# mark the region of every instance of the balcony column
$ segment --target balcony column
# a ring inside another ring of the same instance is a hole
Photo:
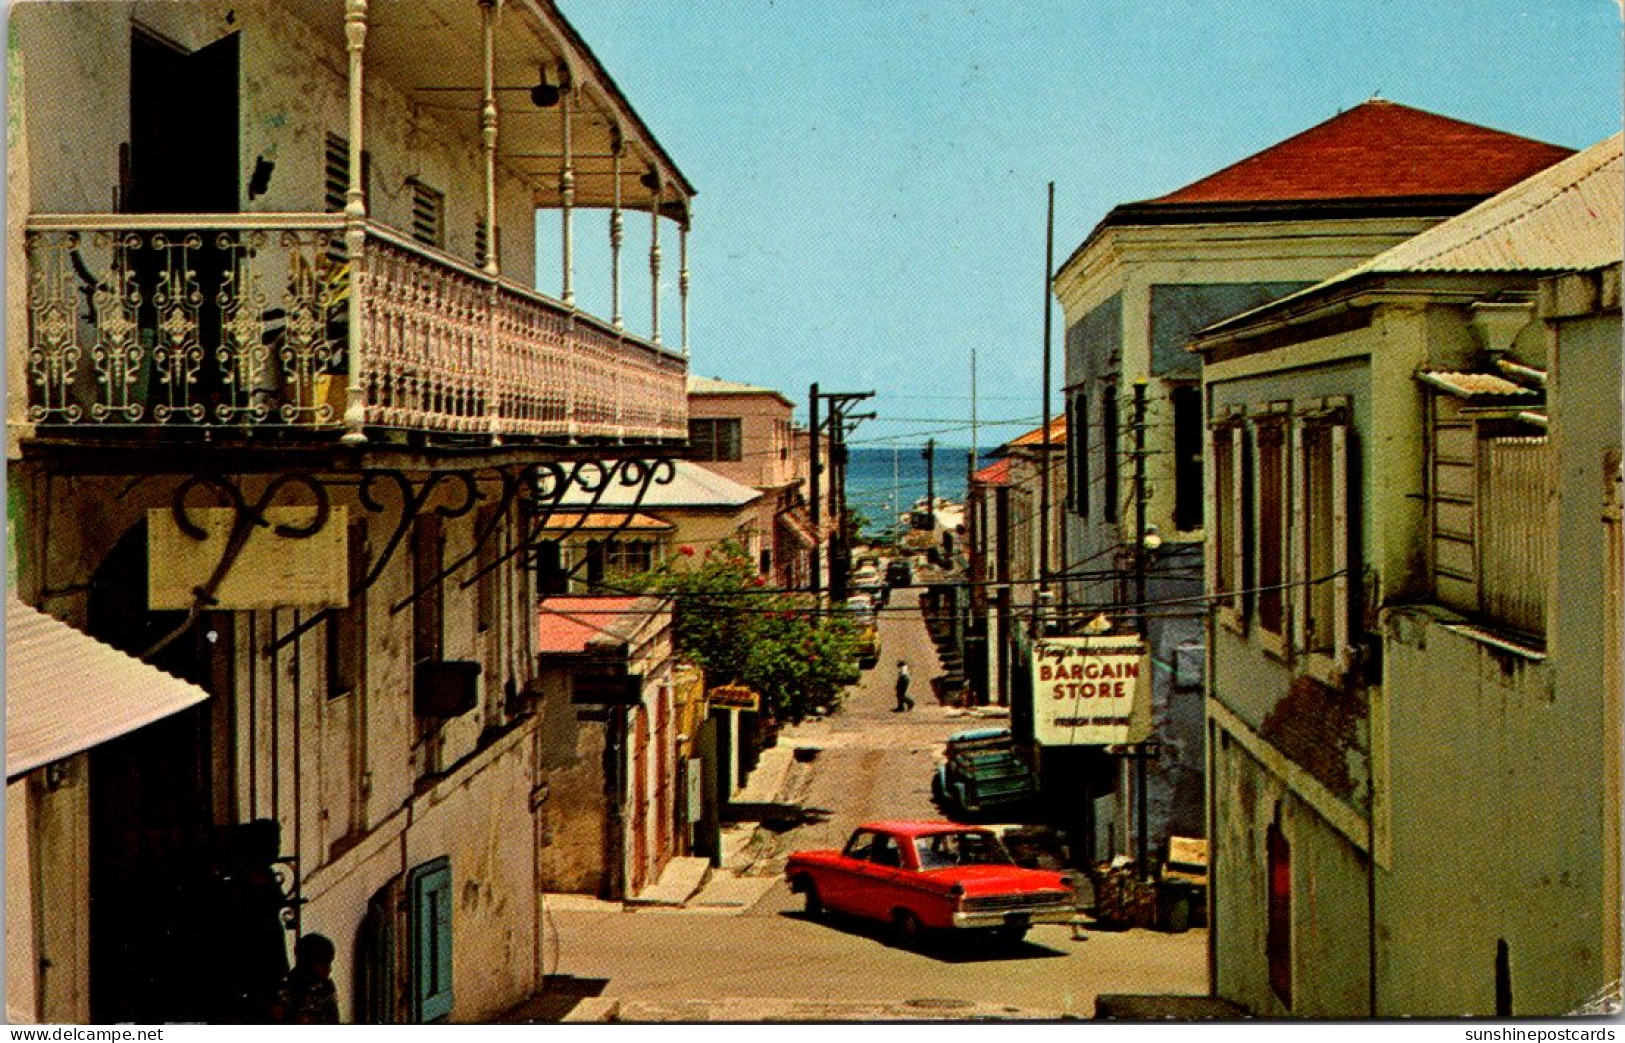
[[[613,203],[610,216],[610,237],[612,268],[611,275],[612,308],[611,313],[612,325],[618,332],[624,328],[624,320],[621,305],[621,252],[624,239],[624,220],[622,206],[622,156],[625,142],[617,125],[612,131],[613,173]]]
[[[498,366],[497,315],[499,300],[497,279],[500,273],[497,229],[496,162],[498,138],[498,111],[495,94],[494,54],[496,22],[502,0],[480,0],[483,34],[483,93],[480,124],[484,156],[486,252],[483,269],[491,280],[487,290],[487,334],[488,362],[487,415],[491,444],[501,444]]]
[[[349,177],[345,208],[345,237],[350,275],[350,285],[347,304],[347,358],[348,380],[343,421],[346,430],[341,439],[346,445],[365,444],[366,396],[363,350],[364,345],[362,300],[367,290],[365,275],[365,224],[367,215],[363,171],[364,93],[363,86],[365,41],[368,27],[368,0],[346,0],[345,29],[348,57],[348,95]]]
[[[690,354],[689,339],[689,304],[690,272],[688,262],[688,242],[690,223],[685,203],[685,216],[679,227],[680,262],[679,273],[681,350],[684,358],[688,359]]]
[[[559,184],[561,203],[563,281],[561,299],[564,304],[573,308],[575,304],[573,281],[573,210],[576,176],[574,172],[571,110],[575,100],[572,78],[566,70],[562,75],[560,108],[562,125],[563,158]]]
[[[660,206],[663,186],[659,171],[652,168],[648,177],[651,183],[651,241],[649,261],[651,276],[651,341],[658,346],[662,343],[660,328],[660,281],[662,256],[659,240]]]

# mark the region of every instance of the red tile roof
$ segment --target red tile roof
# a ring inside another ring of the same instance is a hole
[[[1044,435],[1044,426],[1039,426],[1005,444],[1004,448],[1018,448],[1042,443]],[[1066,419],[1065,414],[1052,418],[1049,424],[1049,444],[1054,445],[1064,445],[1066,440]]]
[[[1572,150],[1445,117],[1386,100],[1371,100],[1171,193],[1148,201],[1148,205],[1261,202],[1401,197],[1490,196],[1572,154]]]
[[[974,473],[973,481],[987,485],[1004,485],[1009,483],[1012,460],[1005,457]]]
[[[644,608],[637,603],[645,599],[635,596],[563,596],[544,599],[539,603],[536,651],[540,653],[582,652],[593,639],[598,637],[615,638],[621,628],[614,625],[634,612]]]

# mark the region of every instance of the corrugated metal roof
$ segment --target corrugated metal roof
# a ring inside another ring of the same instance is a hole
[[[674,461],[675,473],[670,484],[651,484],[641,503],[635,505],[640,509],[653,510],[685,507],[700,508],[717,508],[740,507],[760,499],[762,494],[758,490],[741,484],[691,461]],[[594,504],[592,494],[573,486],[562,498],[560,506],[566,508],[575,507],[632,508],[636,499],[637,487],[614,482]]]
[[[1620,261],[1625,252],[1620,229],[1625,222],[1625,155],[1621,155],[1623,135],[1618,134],[1542,171],[1456,217],[1423,232],[1338,278],[1345,279],[1365,271],[1378,273],[1589,270]]]
[[[767,395],[775,397],[789,405],[788,399],[779,390],[699,375],[690,375],[687,379],[687,393],[691,395]]]
[[[210,698],[208,691],[151,666],[27,605],[8,593],[5,636],[6,772],[8,779],[131,732]]]
[[[1418,374],[1419,379],[1448,392],[1464,397],[1489,396],[1537,396],[1537,392],[1499,376],[1484,373],[1441,371],[1423,371]]]
[[[589,532],[600,532],[621,529],[626,518],[626,513],[608,512],[561,512],[549,517],[543,531],[554,531],[563,530]],[[645,514],[634,513],[629,523],[625,521],[624,530],[642,532],[672,530],[675,524]]]

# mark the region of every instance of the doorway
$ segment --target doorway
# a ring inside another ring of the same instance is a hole
[[[206,613],[149,660],[154,666],[209,690],[215,697],[90,750],[90,995],[92,1020],[102,1022],[230,1021],[237,972],[261,954],[243,937],[222,939],[223,923],[243,924],[235,901],[221,905],[217,813],[229,807],[229,766],[216,765],[217,734],[229,735],[230,642],[221,638],[230,617]],[[92,577],[87,628],[92,636],[131,655],[140,656],[186,620],[186,612],[148,612],[147,525],[143,520],[124,535]],[[271,936],[270,964],[281,955],[280,933]]]
[[[190,53],[138,27],[132,31],[130,59],[130,139],[120,196],[126,213],[235,213],[238,209],[239,149],[239,32]]]

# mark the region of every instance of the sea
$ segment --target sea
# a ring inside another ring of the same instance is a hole
[[[927,464],[924,445],[890,447],[848,447],[847,498],[849,508],[863,516],[865,534],[878,534],[893,524],[898,514],[927,496]],[[967,491],[967,458],[970,448],[937,445],[933,456],[935,496],[962,503]],[[977,467],[986,466],[993,447],[982,449]]]

